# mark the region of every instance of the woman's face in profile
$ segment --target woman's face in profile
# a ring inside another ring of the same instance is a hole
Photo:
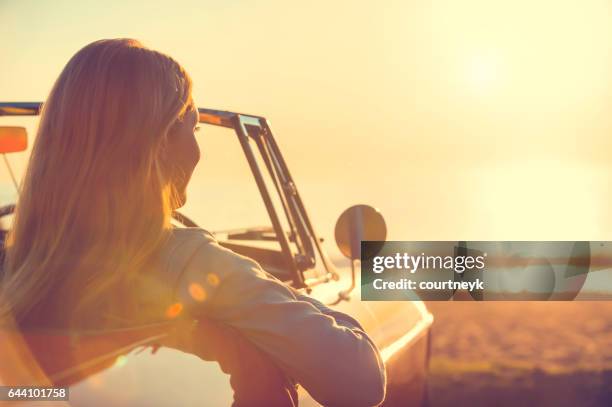
[[[194,169],[200,158],[200,152],[198,144],[195,137],[195,131],[197,130],[198,116],[197,108],[195,107],[186,113],[182,121],[178,122],[171,130],[169,134],[166,148],[167,158],[171,165],[172,171],[170,178],[176,189],[179,201],[174,209],[179,208],[185,204],[186,200],[186,189]]]

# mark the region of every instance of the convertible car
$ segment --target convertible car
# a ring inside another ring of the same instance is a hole
[[[386,231],[383,218],[377,210],[365,205],[357,205],[344,212],[336,224],[335,235],[341,253],[349,258],[328,255],[323,242],[315,230],[267,120],[259,116],[199,108],[199,122],[225,131],[217,136],[239,147],[240,154],[215,150],[214,155],[222,157],[228,167],[246,165],[253,190],[257,192],[268,226],[221,228],[213,233],[222,245],[258,261],[265,270],[294,287],[357,319],[381,349],[389,378],[384,405],[423,405],[427,403],[427,376],[432,318],[422,302],[361,302],[359,276],[356,272],[361,240],[384,240]],[[249,398],[248,392],[259,390],[265,372],[249,370],[250,366],[239,363],[230,368],[227,361],[233,351],[209,328],[201,345],[202,352],[200,357],[178,351],[169,346],[159,346],[175,329],[172,323],[162,323],[112,331],[23,331],[8,323],[0,327],[0,386],[59,386],[68,388],[67,403],[78,406],[139,405],[145,406],[190,405],[223,406],[246,400],[258,400],[257,404],[272,405],[263,398]],[[0,104],[0,148],[12,177],[13,172],[6,159],[6,153],[27,150],[27,133],[24,126],[15,126],[20,120],[33,121],[40,112],[41,103],[5,103]],[[197,192],[190,195],[191,204],[181,213],[174,213],[175,227],[198,226],[194,216],[202,198]],[[1,234],[6,234],[15,204],[8,202],[0,210]],[[304,406],[319,405],[309,394],[298,386],[295,401]],[[250,221],[248,212],[227,216],[234,221]],[[195,177],[192,188],[199,188]],[[211,230],[208,220],[203,226]],[[206,202],[215,201],[209,195]],[[249,200],[248,209],[255,205]]]

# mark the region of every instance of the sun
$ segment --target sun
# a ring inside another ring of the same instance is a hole
[[[472,56],[472,57],[467,60],[465,71],[468,82],[474,90],[483,91],[490,90],[499,84],[501,77],[501,67],[498,59],[490,55],[482,54]]]

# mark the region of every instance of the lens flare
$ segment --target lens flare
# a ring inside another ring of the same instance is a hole
[[[176,318],[176,317],[180,315],[183,309],[183,305],[180,303],[174,303],[167,308],[166,313],[166,317],[170,319]]]
[[[188,288],[189,293],[191,297],[195,300],[199,302],[202,302],[206,300],[207,295],[205,290],[200,284],[196,283],[191,283]]]
[[[209,273],[207,276],[207,283],[212,286],[215,287],[219,285],[220,281],[219,276],[214,273]]]

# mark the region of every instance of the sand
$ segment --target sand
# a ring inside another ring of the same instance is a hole
[[[612,406],[612,302],[431,302],[427,304],[435,318],[433,329],[432,354],[430,368],[430,401],[432,406],[484,405],[507,406],[526,405],[549,406]]]

